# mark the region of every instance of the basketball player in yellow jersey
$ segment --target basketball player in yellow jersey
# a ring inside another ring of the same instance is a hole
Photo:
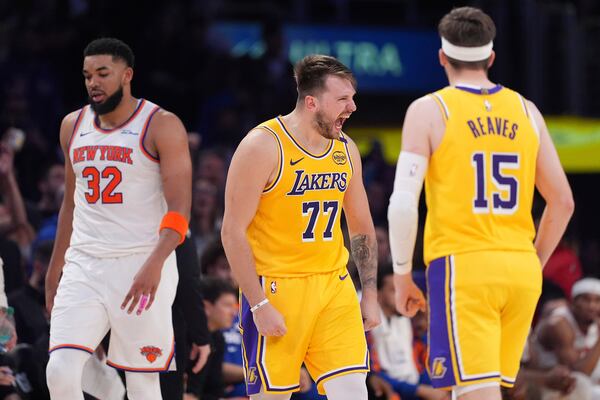
[[[473,399],[500,400],[500,386],[511,387],[518,372],[519,362],[541,288],[541,270],[564,232],[574,208],[571,191],[541,114],[535,106],[517,93],[490,81],[486,72],[494,62],[493,42],[496,27],[490,17],[477,8],[464,7],[455,9],[443,17],[438,27],[442,42],[439,59],[447,74],[450,86],[415,101],[407,111],[403,128],[402,149],[398,162],[394,187],[388,211],[397,309],[404,315],[413,316],[417,310],[426,308],[424,297],[412,280],[410,272],[417,227],[417,206],[424,179],[428,207],[424,238],[424,253],[427,266],[429,329],[428,368],[434,387],[453,389],[460,400]],[[546,202],[546,206],[536,235],[531,214],[535,186]]]
[[[320,394],[325,392],[330,400],[367,400],[365,379],[369,363],[364,332],[379,324],[376,287],[377,251],[374,229],[362,180],[360,155],[356,146],[342,131],[343,124],[357,108],[354,102],[355,80],[349,69],[333,57],[315,55],[305,57],[294,67],[299,98],[292,113],[265,122],[248,133],[234,153],[227,179],[222,237],[227,257],[241,289],[240,325],[243,337],[243,354],[247,391],[251,399],[272,400],[288,399],[299,387],[300,367],[304,364],[315,381]],[[344,246],[340,223],[343,208],[351,239],[351,251],[360,275],[362,291],[360,304],[346,267],[349,255]]]

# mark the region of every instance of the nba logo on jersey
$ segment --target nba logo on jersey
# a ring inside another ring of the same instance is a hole
[[[270,285],[270,289],[272,294],[275,294],[277,292],[276,281],[272,281]]]
[[[439,357],[434,359],[432,366],[432,378],[436,379],[440,379],[443,378],[447,370],[447,369],[444,365],[444,364],[446,360],[444,357]]]

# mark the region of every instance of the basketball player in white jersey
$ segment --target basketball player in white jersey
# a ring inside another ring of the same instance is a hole
[[[112,329],[107,364],[125,371],[128,396],[131,400],[152,400],[161,398],[158,372],[173,369],[174,342],[171,321],[171,308],[178,280],[174,251],[187,232],[191,200],[191,165],[185,129],[178,117],[145,100],[131,97],[134,54],[126,44],[116,39],[104,38],[92,41],[84,51],[83,73],[90,104],[66,116],[61,124],[60,140],[65,156],[66,187],[59,217],[55,246],[46,279],[46,303],[51,316],[50,341],[50,357],[47,369],[47,382],[53,400],[82,400],[81,378],[84,365],[107,332]]]

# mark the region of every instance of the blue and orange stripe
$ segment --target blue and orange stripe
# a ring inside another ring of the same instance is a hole
[[[146,149],[144,141],[152,119],[156,113],[160,110],[160,106],[155,106],[149,114],[143,127],[142,131],[140,135],[140,148],[143,154],[149,159],[154,162],[159,162],[159,157],[153,155]]]
[[[88,353],[93,354],[94,350],[88,347],[82,345],[72,344],[60,344],[49,348],[48,352],[49,354],[56,350],[65,349],[71,349],[84,351]]]
[[[68,144],[68,154],[70,154],[70,150],[75,137],[82,120],[85,113],[86,108],[90,106],[85,106],[80,109],[80,110],[75,122],[70,138]]]

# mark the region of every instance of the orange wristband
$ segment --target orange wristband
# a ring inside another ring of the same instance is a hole
[[[166,228],[171,229],[175,231],[180,234],[181,238],[179,244],[183,243],[185,239],[188,229],[188,222],[186,218],[181,214],[177,212],[173,211],[168,211],[164,216],[161,222],[159,230],[160,231]]]

